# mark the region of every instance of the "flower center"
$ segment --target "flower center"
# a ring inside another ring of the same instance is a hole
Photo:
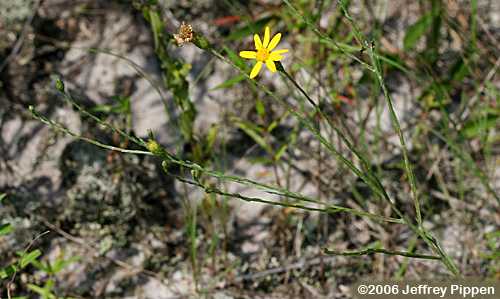
[[[267,60],[270,54],[268,50],[264,48],[262,48],[257,51],[256,58],[258,61],[262,61],[263,62]]]

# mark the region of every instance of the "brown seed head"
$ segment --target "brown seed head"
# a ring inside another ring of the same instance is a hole
[[[181,25],[180,25],[178,34],[173,35],[175,39],[178,46],[182,46],[184,44],[192,41],[193,39],[193,31],[192,26],[183,22],[182,23]]]

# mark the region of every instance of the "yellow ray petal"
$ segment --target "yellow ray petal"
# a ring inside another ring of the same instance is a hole
[[[276,72],[276,67],[273,61],[269,59],[267,60],[266,61],[266,65],[269,70],[273,73]]]
[[[270,29],[267,25],[265,29],[264,37],[262,45],[265,49],[268,45],[270,40]]]
[[[271,54],[283,54],[288,52],[290,50],[286,49],[281,49],[283,50],[277,50],[272,52]]]
[[[281,33],[276,34],[274,37],[273,37],[271,41],[267,47],[268,50],[271,51],[277,46],[281,38]]]
[[[274,52],[272,53],[271,53],[268,59],[272,60],[273,61],[279,61],[284,58],[283,57],[283,56],[278,54]]]
[[[239,54],[239,56],[247,59],[256,59],[257,52],[253,51],[241,51]]]
[[[259,36],[256,33],[254,36],[255,48],[258,50],[262,48],[262,43]]]
[[[260,61],[258,61],[252,69],[251,74],[250,72],[250,77],[251,79],[255,78],[258,74],[261,68],[262,68],[262,64],[264,64]]]

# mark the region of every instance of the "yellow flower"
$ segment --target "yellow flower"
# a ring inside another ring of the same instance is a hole
[[[279,61],[284,57],[281,55],[289,51],[286,49],[278,50],[271,52],[278,44],[281,38],[281,33],[277,33],[271,40],[270,37],[270,28],[266,26],[263,41],[260,39],[259,35],[255,34],[254,39],[256,51],[242,51],[238,54],[242,57],[248,59],[255,59],[258,61],[252,69],[250,74],[250,78],[255,78],[258,74],[261,68],[263,63],[265,63],[268,69],[272,72],[276,72],[276,67],[274,61]]]

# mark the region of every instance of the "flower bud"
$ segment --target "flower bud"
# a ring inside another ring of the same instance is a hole
[[[163,148],[154,140],[150,139],[147,143],[147,148],[150,152],[154,154],[154,155],[161,156],[163,152]]]
[[[55,86],[58,91],[63,92],[64,92],[65,88],[63,81],[59,78],[57,78],[55,82]]]

